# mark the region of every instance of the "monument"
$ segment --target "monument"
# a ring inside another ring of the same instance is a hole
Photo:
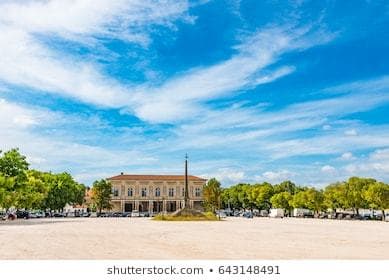
[[[153,218],[154,220],[173,221],[211,221],[220,220],[214,214],[209,212],[205,214],[202,210],[193,209],[190,204],[189,190],[188,181],[188,157],[189,156],[185,155],[185,172],[184,181],[185,179],[184,186],[184,204],[182,208],[169,215],[163,213]]]
[[[188,156],[186,153],[185,158],[185,173],[184,180],[185,180],[184,184],[185,188],[184,193],[184,206],[183,208],[178,210],[170,215],[174,217],[183,216],[188,217],[192,216],[197,217],[205,217],[204,213],[202,211],[191,208],[189,201],[189,195],[188,176]]]

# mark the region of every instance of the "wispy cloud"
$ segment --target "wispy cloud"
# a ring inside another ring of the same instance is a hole
[[[294,27],[271,27],[263,29],[243,38],[243,43],[235,47],[237,53],[229,59],[210,66],[193,69],[170,79],[157,88],[147,88],[137,94],[137,103],[134,109],[135,114],[142,119],[151,122],[175,122],[182,119],[186,119],[190,116],[193,118],[203,114],[208,109],[202,103],[222,97],[234,95],[237,91],[272,82],[295,71],[294,66],[287,65],[271,70],[267,68],[279,60],[281,54],[328,42],[330,35],[327,39],[311,37],[311,33],[315,33],[314,28],[305,26],[304,28]]]
[[[89,44],[93,41],[98,43],[100,37],[118,39],[136,43],[148,38],[148,26],[157,25],[172,26],[177,19],[190,20],[187,13],[188,5],[185,1],[164,1],[160,3],[152,1],[95,1],[84,0],[80,1],[6,1],[0,4],[0,31],[2,35],[0,39],[0,80],[8,84],[27,87],[43,92],[57,94],[83,102],[101,106],[118,108],[132,105],[132,96],[127,86],[104,74],[101,68],[95,61],[79,61],[79,57],[75,57],[51,48],[42,42],[37,35],[52,36],[59,36],[66,40],[74,40],[83,44]]]

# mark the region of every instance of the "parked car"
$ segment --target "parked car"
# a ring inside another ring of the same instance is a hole
[[[35,214],[36,218],[44,218],[45,217],[45,213],[42,211],[36,211]]]
[[[97,212],[96,215],[98,217],[108,217],[108,214],[104,212],[99,213],[101,212]]]
[[[241,216],[241,212],[237,211],[236,210],[233,214],[234,217],[238,217]]]
[[[253,218],[253,213],[250,211],[246,211],[248,212],[244,212],[242,216],[246,218]]]
[[[131,217],[131,212],[122,212],[122,217]]]
[[[227,209],[224,209],[225,214],[228,216],[233,216],[234,214],[234,212],[229,208],[225,208]]]
[[[89,212],[82,212],[81,215],[81,217],[90,217],[91,215],[91,213]]]
[[[18,210],[19,211],[15,211],[17,212],[15,213],[18,219],[29,219],[30,217],[30,213],[28,211],[24,211]]]
[[[216,215],[220,218],[226,218],[227,216],[226,212],[223,210],[218,210],[217,212],[216,210]]]
[[[140,214],[138,210],[133,210],[131,214],[131,217],[140,217]]]
[[[139,217],[149,217],[150,216],[149,212],[139,212]]]
[[[57,218],[62,217],[62,218],[66,216],[66,214],[62,212],[59,212],[55,213],[51,216]]]
[[[7,214],[4,212],[0,212],[0,220],[6,220],[7,218]]]
[[[123,214],[120,212],[113,212],[112,215],[112,217],[122,217]]]
[[[386,213],[385,216],[385,221],[388,222],[389,222],[389,213]]]

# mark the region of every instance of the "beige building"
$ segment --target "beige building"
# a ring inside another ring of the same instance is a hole
[[[135,210],[142,212],[156,213],[163,212],[173,212],[184,207],[185,179],[185,175],[127,175],[123,174],[106,179],[112,183],[112,202],[113,206],[112,211],[125,212],[131,212]],[[194,176],[188,176],[189,202],[189,206],[196,209],[202,209],[203,196],[202,192],[206,179],[201,178]]]

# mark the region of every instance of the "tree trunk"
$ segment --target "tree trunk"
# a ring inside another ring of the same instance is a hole
[[[385,211],[386,210],[382,209],[382,221],[385,221]]]

